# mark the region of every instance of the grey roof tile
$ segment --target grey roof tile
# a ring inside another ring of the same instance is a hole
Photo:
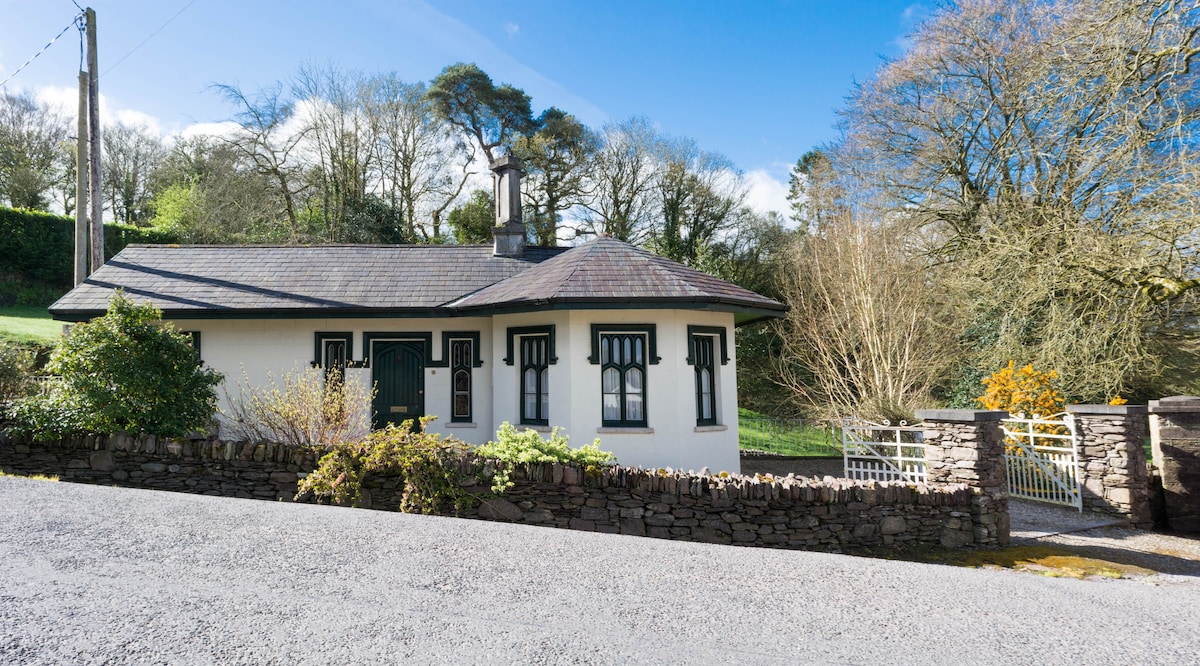
[[[534,308],[550,304],[621,303],[718,304],[723,308],[769,315],[785,310],[780,303],[614,239],[600,238],[574,248],[528,248],[522,259],[495,257],[489,245],[293,246],[208,246],[130,245],[49,309],[59,319],[83,319],[102,313],[118,287],[139,301],[148,300],[169,316],[268,315],[318,316],[322,314],[363,315],[404,312],[415,314],[447,315]]]

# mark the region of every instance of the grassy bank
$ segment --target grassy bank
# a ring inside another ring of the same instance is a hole
[[[15,305],[0,308],[0,340],[19,344],[45,347],[55,345],[62,332],[62,323],[52,320],[46,308],[42,307]]]

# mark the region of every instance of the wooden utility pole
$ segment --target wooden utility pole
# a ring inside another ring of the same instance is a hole
[[[87,71],[79,71],[79,92],[77,124],[75,209],[75,242],[74,285],[78,286],[88,275],[89,236],[88,231],[88,193],[87,189],[88,175],[88,108],[87,104],[89,83]]]
[[[89,274],[96,271],[104,262],[103,199],[101,184],[101,138],[99,108],[96,20],[95,11],[89,7],[85,11],[88,75],[88,126],[89,148],[89,172],[91,223],[90,246],[90,267]]]

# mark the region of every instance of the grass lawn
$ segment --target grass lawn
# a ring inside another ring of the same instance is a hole
[[[62,322],[52,320],[45,307],[19,306],[0,307],[0,340],[25,344],[32,344],[46,346],[55,344],[62,334]]]
[[[814,426],[797,419],[776,419],[748,409],[739,409],[739,448],[743,451],[761,451],[791,456],[841,456],[841,437],[838,431]]]

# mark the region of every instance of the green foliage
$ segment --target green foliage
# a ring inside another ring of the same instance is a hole
[[[452,210],[448,216],[448,223],[452,229],[457,243],[462,244],[477,244],[490,243],[492,239],[492,230],[495,225],[495,206],[491,191],[483,189],[477,189],[472,193],[468,202]]]
[[[64,291],[72,287],[74,267],[74,219],[35,211],[0,208],[0,256],[4,257],[6,269],[24,277]],[[171,243],[177,240],[171,233],[158,230],[112,224],[105,224],[105,257],[110,258],[130,243]]]
[[[371,432],[365,439],[337,444],[321,459],[317,468],[299,483],[297,498],[311,492],[318,500],[357,506],[362,499],[364,480],[371,475],[397,476],[403,492],[398,510],[408,513],[442,513],[449,509],[457,513],[471,506],[478,499],[459,483],[466,476],[457,469],[468,450],[466,445],[454,439],[442,440],[439,435],[427,433],[424,429],[428,419],[422,419],[415,430],[413,421],[406,421],[398,427],[390,424],[384,429]]]
[[[72,432],[142,432],[165,436],[178,436],[208,425],[217,407],[216,386],[223,379],[220,373],[202,366],[189,337],[176,332],[171,324],[163,324],[160,311],[148,304],[137,305],[119,292],[113,298],[107,314],[93,321],[75,325],[52,355],[46,370],[58,379],[41,394],[19,402],[16,411],[22,429],[47,438]]]
[[[447,67],[435,78],[425,95],[436,115],[459,128],[476,141],[490,162],[496,158],[495,149],[509,146],[515,135],[529,132],[534,126],[530,98],[524,91],[507,84],[496,86],[488,75],[473,64],[458,63]]]
[[[36,355],[35,351],[0,340],[0,412],[6,411],[8,404],[27,395],[31,384],[31,376]]]
[[[557,427],[553,429],[549,439],[543,439],[537,431],[530,429],[519,431],[508,422],[503,422],[497,433],[497,441],[487,443],[476,448],[476,454],[481,457],[499,461],[508,464],[557,463],[574,463],[585,467],[611,464],[617,462],[613,453],[600,450],[598,437],[592,444],[575,449],[569,448],[567,435],[560,435]],[[499,493],[512,486],[506,471],[497,471],[493,478],[493,491]]]

